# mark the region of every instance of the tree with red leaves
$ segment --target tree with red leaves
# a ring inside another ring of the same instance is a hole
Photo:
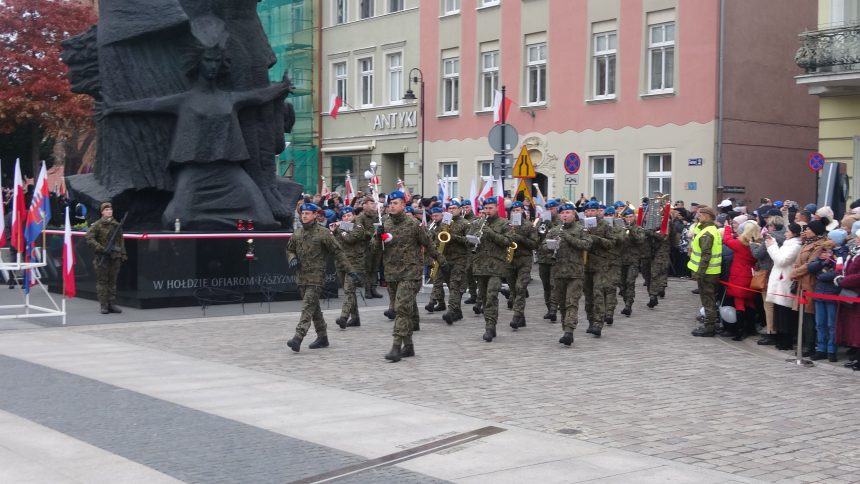
[[[86,30],[97,20],[92,7],[80,2],[63,0],[0,0],[0,66],[0,133],[9,133],[28,128],[32,134],[31,162],[35,168],[39,162],[39,146],[45,136],[56,137],[75,129],[92,125],[92,100],[89,96],[72,93],[67,76],[67,68],[60,58],[62,41]]]

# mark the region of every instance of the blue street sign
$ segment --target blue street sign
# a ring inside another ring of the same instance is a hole
[[[581,166],[581,161],[579,157],[576,153],[569,153],[566,157],[564,161],[564,168],[568,174],[576,174],[579,170]]]

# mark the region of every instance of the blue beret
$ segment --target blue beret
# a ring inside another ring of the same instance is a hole
[[[406,206],[405,211],[407,213],[414,213],[414,209],[411,205],[407,205],[409,206]]]
[[[560,206],[559,211],[559,212],[571,210],[571,211],[575,211],[576,209],[574,205],[570,203],[565,203]]]
[[[774,202],[774,206],[778,208],[781,208],[784,204],[785,203],[781,200],[778,200]]]
[[[497,206],[497,201],[496,197],[489,197],[484,200],[483,205],[492,204],[496,204]]]
[[[615,201],[613,205],[614,208],[620,208],[625,206],[625,203],[621,201]]]
[[[605,210],[607,208],[606,205],[602,204],[600,204],[599,207],[601,210]]]
[[[633,215],[634,213],[634,211],[630,208],[628,208],[624,210],[623,213],[624,216]]]
[[[511,209],[516,208],[524,208],[524,206],[522,202],[518,201],[513,201],[510,207]]]
[[[388,201],[392,200],[397,199],[405,200],[405,196],[404,192],[400,191],[392,191],[388,196]]]
[[[612,207],[607,207],[604,212],[604,215],[607,216],[614,216],[615,214],[616,213],[614,208]]]
[[[320,210],[319,206],[316,205],[316,204],[310,203],[301,204],[300,211],[309,211],[316,212]]]
[[[348,206],[341,208],[341,215],[348,213],[353,213],[354,211],[352,207]]]
[[[553,200],[549,200],[545,205],[545,208],[548,209],[553,208],[559,206],[559,202],[554,199],[551,199]]]
[[[590,199],[590,201],[594,201],[597,202],[598,200],[596,196],[592,196]]]
[[[600,207],[599,203],[597,202],[592,200],[592,201],[587,202],[584,207],[586,209],[599,209]]]
[[[329,209],[325,209],[323,212],[325,217],[328,219],[330,218],[334,218],[336,214],[335,213],[333,210]]]
[[[455,200],[452,200],[448,205],[449,209],[452,206],[456,207],[460,207],[461,205],[461,203]],[[465,205],[465,202],[464,203]]]
[[[437,206],[438,207],[433,207],[430,209],[430,213],[433,214],[441,214],[443,213],[443,209],[442,208]]]
[[[803,208],[807,211],[808,211],[813,214],[817,211],[817,205],[813,204],[814,203],[809,203]]]
[[[463,200],[462,205],[465,206],[471,206],[471,200],[466,199],[468,200]]]

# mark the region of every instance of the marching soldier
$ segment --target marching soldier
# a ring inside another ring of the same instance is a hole
[[[556,292],[556,297],[561,309],[563,335],[558,342],[569,347],[574,341],[573,333],[577,327],[578,319],[578,304],[583,291],[584,279],[585,257],[592,244],[592,238],[576,221],[576,208],[571,203],[566,203],[559,208],[560,222],[547,233],[544,243],[548,250],[555,255],[555,263],[552,270],[553,288]],[[554,248],[548,246],[551,241],[555,243]]]
[[[540,243],[537,253],[537,260],[539,271],[539,275],[543,288],[544,296],[544,301],[547,308],[547,312],[542,318],[555,322],[557,318],[557,309],[558,303],[553,300],[552,279],[551,271],[553,266],[556,262],[554,258],[554,251],[547,249],[543,242],[546,238],[549,231],[556,226],[560,224],[558,213],[559,202],[556,200],[549,200],[545,205],[545,209],[552,214],[550,220],[542,219],[537,229],[540,239]]]
[[[647,307],[652,308],[658,305],[658,297],[664,297],[667,284],[671,248],[670,235],[663,235],[658,231],[647,231],[647,235],[650,240],[651,256],[648,262],[650,265],[650,278],[648,282],[649,301]]]
[[[367,243],[371,240],[364,227],[354,223],[356,218],[352,207],[344,207],[341,211],[341,224],[334,228],[333,233],[343,249],[352,267],[362,279],[366,276],[363,272],[365,265],[365,255],[367,251]],[[340,267],[339,279],[343,280],[345,298],[340,317],[336,319],[336,324],[342,328],[360,326],[360,321],[356,296],[357,287],[351,277],[343,277],[346,268]],[[354,224],[348,231],[343,228],[348,224]]]
[[[430,301],[425,307],[428,312],[443,311],[447,309],[445,303],[444,280],[440,276],[436,281],[431,281],[433,284]],[[442,230],[443,209],[440,207],[434,207],[430,209],[431,219],[431,223],[428,228],[429,236],[435,245],[437,236]]]
[[[101,314],[119,313],[123,311],[115,305],[117,276],[122,262],[127,260],[121,224],[113,218],[113,210],[111,202],[103,202],[100,207],[101,218],[91,225],[86,234],[86,241],[96,254],[94,265],[96,276],[96,288]]]
[[[299,352],[302,341],[306,335],[312,320],[318,337],[308,346],[312,349],[329,347],[326,323],[321,312],[319,301],[324,283],[327,255],[333,255],[338,265],[345,268],[354,285],[358,285],[361,281],[343,250],[328,229],[319,225],[315,220],[319,207],[311,202],[300,206],[301,226],[293,234],[287,246],[287,255],[289,267],[296,270],[299,290],[304,303],[294,337],[286,343],[295,352]]]
[[[491,342],[496,336],[496,327],[498,315],[498,297],[501,286],[501,280],[507,273],[508,265],[505,259],[506,252],[511,242],[508,232],[507,221],[498,216],[497,200],[494,196],[484,200],[483,210],[484,218],[473,235],[477,241],[477,250],[475,255],[473,271],[477,279],[480,301],[475,308],[484,313],[485,331],[483,338],[486,342]]]
[[[614,322],[614,315],[618,300],[618,294],[617,289],[621,283],[621,269],[623,253],[623,248],[620,242],[625,237],[625,229],[616,224],[616,220],[624,220],[615,218],[617,209],[614,207],[609,207],[605,209],[604,218],[611,226],[614,237],[617,242],[609,251],[608,276],[605,281],[611,285],[604,290],[605,298],[605,304],[606,308],[605,312],[604,323],[611,326]],[[616,202],[615,206],[621,203],[623,206],[623,202]]]
[[[371,245],[365,253],[364,273],[365,275],[364,281],[365,295],[365,299],[380,298],[384,297],[377,291],[378,279],[377,275],[381,260],[381,254],[378,247]],[[378,224],[379,220],[376,199],[371,195],[369,195],[363,200],[362,211],[356,218],[356,223],[364,228],[369,239],[374,235],[374,224]]]
[[[412,339],[413,325],[417,318],[416,296],[421,287],[423,264],[421,253],[422,246],[427,255],[440,263],[443,273],[447,271],[447,265],[443,257],[439,255],[426,230],[421,227],[417,221],[405,213],[406,202],[403,192],[396,191],[389,194],[388,214],[384,220],[383,226],[377,229],[378,236],[373,239],[374,246],[384,244],[383,261],[390,290],[393,295],[395,316],[392,348],[384,358],[395,363],[405,357],[415,356],[414,344]]]
[[[606,300],[605,291],[613,285],[609,275],[610,267],[611,250],[615,243],[613,229],[607,221],[597,216],[601,210],[598,202],[592,200],[585,204],[585,215],[587,219],[594,218],[596,223],[593,227],[589,227],[589,220],[585,220],[585,229],[592,237],[593,243],[589,253],[585,271],[584,287],[586,306],[586,312],[589,322],[588,332],[599,338],[601,336],[606,314]]]
[[[443,316],[443,320],[449,325],[458,320],[463,319],[461,307],[461,300],[467,284],[466,277],[466,271],[471,254],[466,238],[469,228],[469,223],[460,215],[461,211],[460,204],[455,201],[448,206],[448,212],[453,216],[448,231],[451,237],[444,250],[444,254],[451,271],[446,275],[449,292],[448,310]]]
[[[507,279],[511,290],[512,307],[514,314],[510,325],[514,330],[527,325],[524,316],[525,300],[528,294],[527,288],[531,278],[532,258],[533,250],[537,248],[540,241],[536,228],[527,220],[524,207],[522,202],[516,201],[511,204],[512,222],[510,237],[517,245],[511,265],[510,272]],[[520,214],[521,219],[519,225],[514,225],[515,214]]]
[[[471,201],[468,199],[466,199],[461,202],[462,216],[466,222],[471,222],[475,218],[474,215],[473,209],[471,205]]]
[[[477,286],[476,279],[473,273],[473,269],[474,255],[469,257],[467,264],[465,276],[466,280],[466,285],[468,290],[469,296],[463,303],[466,304],[476,304],[478,300]],[[478,219],[475,217],[471,201],[467,199],[462,202],[462,210],[464,220],[471,225],[473,223]]]
[[[640,251],[643,243],[646,237],[644,230],[640,226],[636,225],[636,215],[632,209],[628,208],[623,213],[626,227],[625,232],[625,236],[621,241],[622,250],[620,288],[625,306],[620,313],[629,317],[632,313],[632,307],[635,296],[635,284],[639,271]]]

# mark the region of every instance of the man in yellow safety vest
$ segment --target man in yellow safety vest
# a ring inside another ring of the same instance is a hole
[[[701,302],[705,312],[703,325],[692,331],[692,336],[703,337],[711,337],[715,336],[718,314],[715,299],[715,294],[721,270],[722,238],[714,223],[716,212],[710,207],[704,206],[699,208],[697,215],[699,222],[695,230],[696,234],[692,241],[690,259],[688,265],[693,277],[697,282]]]

